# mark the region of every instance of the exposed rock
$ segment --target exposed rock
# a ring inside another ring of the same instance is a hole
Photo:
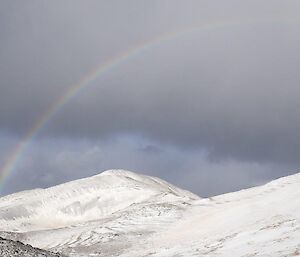
[[[37,248],[35,248],[30,245],[26,244],[26,245],[19,241],[14,241],[9,239],[5,239],[1,237],[0,238],[0,256],[3,257],[65,257],[67,256],[57,253],[53,253]]]

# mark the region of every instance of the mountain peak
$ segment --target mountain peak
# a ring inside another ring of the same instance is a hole
[[[120,169],[108,169],[110,170],[106,170],[100,173],[99,175],[108,175],[129,176],[136,175],[134,176],[138,175],[138,174],[128,170]]]
[[[185,190],[179,188],[158,178],[137,174],[133,172],[125,170],[107,170],[98,175],[69,182],[49,188],[37,190],[31,190],[24,192],[20,192],[9,197],[0,198],[0,227],[8,231],[17,227],[17,231],[21,232],[24,230],[38,230],[58,228],[93,220],[105,218],[114,213],[135,204],[170,201],[174,202],[199,200],[199,197]]]
[[[204,256],[209,255],[226,257],[231,256],[244,256],[262,254],[266,256],[299,256],[300,220],[300,174],[278,179],[268,184],[237,192],[222,195],[210,198],[201,199],[189,192],[178,188],[158,178],[138,174],[124,170],[109,170],[95,176],[70,182],[46,189],[28,191],[0,198],[0,236],[8,238],[48,250],[61,252],[69,256],[97,256],[101,257],[114,256],[130,257],[135,256]]]

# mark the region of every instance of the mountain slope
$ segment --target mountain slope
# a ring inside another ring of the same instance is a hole
[[[216,256],[224,257],[241,256],[245,257],[256,256],[281,256],[300,256],[300,174],[279,179],[263,186],[206,199],[202,199],[189,192],[178,188],[162,180],[121,170],[111,170],[89,178],[71,182],[47,189],[41,189],[17,193],[0,199],[0,226],[3,231],[0,235],[19,240],[37,247],[57,252],[62,252],[70,256],[121,256],[125,257],[158,256],[162,257],[173,256]]]
[[[198,199],[198,196],[174,186],[157,178],[147,176],[139,175],[129,171],[119,170],[109,170],[95,176],[67,183],[46,189],[40,189],[22,192],[0,198],[0,226],[2,230],[9,231],[21,232],[59,228],[93,220],[104,218],[133,204],[152,200],[153,202],[157,198],[164,198],[168,197],[194,199]]]
[[[5,257],[21,257],[19,256],[26,257],[66,257],[58,253],[53,253],[40,249],[31,247],[30,245],[25,245],[22,243],[17,241],[9,240],[0,237],[0,256]]]
[[[272,257],[279,256],[300,256],[300,173],[292,176],[287,177],[276,180],[263,186],[219,196],[209,199],[204,199],[194,202],[191,208],[185,212],[184,217],[166,231],[162,232],[156,237],[148,241],[149,245],[155,245],[155,250],[142,251],[145,255],[158,256],[220,256],[224,257],[241,256],[245,257],[254,256]],[[143,249],[135,249],[131,256],[137,256]]]

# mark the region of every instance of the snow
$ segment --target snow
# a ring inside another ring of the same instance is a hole
[[[1,198],[0,199],[0,225],[2,230],[7,231],[23,232],[59,228],[106,217],[115,212],[123,209],[131,205],[148,200],[158,195],[163,195],[174,196],[179,195],[182,197],[197,199],[197,196],[187,191],[182,190],[163,181],[157,178],[138,175],[132,172],[120,170],[110,170],[92,177],[67,183],[46,189],[42,189],[22,192]]]
[[[128,257],[155,256],[159,257],[176,256],[218,256],[222,257],[245,256],[300,256],[300,174],[279,179],[262,186],[210,198],[201,198],[187,191],[178,188],[160,179],[133,173],[129,171],[119,170],[110,170],[89,178],[74,181],[50,188],[22,192],[0,198],[0,230],[11,232],[5,234],[21,241],[43,249],[62,252],[70,256],[119,256]]]

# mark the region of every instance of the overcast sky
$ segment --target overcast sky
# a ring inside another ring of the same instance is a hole
[[[1,193],[6,194],[30,188],[46,187],[67,181],[92,175],[111,168],[121,168],[162,178],[202,196],[210,196],[262,184],[275,178],[298,172],[300,165],[300,53],[299,49],[300,41],[300,2],[287,0],[215,1],[144,1],[54,0],[50,1],[30,0],[26,1],[2,0],[0,4],[0,168],[4,166],[11,153],[26,134],[51,106],[70,87],[96,67],[127,50],[170,34],[178,35],[167,40],[162,40],[114,67],[93,81],[59,110],[35,136],[23,153]]]

